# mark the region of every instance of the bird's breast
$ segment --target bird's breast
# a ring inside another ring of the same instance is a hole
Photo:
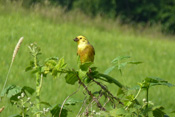
[[[77,53],[80,57],[81,63],[87,62],[91,61],[89,62],[92,62],[94,61],[94,57],[95,53],[93,46],[89,44],[80,44],[78,45],[78,49]]]
[[[83,51],[87,46],[87,44],[80,44],[79,43],[78,48],[79,51]]]

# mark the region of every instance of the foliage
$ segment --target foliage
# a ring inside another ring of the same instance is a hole
[[[119,16],[121,20],[119,20],[123,23],[133,23],[131,22],[141,23],[145,25],[148,24],[152,25],[153,24],[161,23],[162,25],[162,31],[166,33],[169,33],[174,34],[175,32],[175,20],[174,22],[175,16],[174,14],[175,10],[175,1],[173,0],[141,0],[143,1],[137,0],[122,0],[124,1],[118,0],[69,0],[49,0],[52,4],[56,4],[65,7],[67,12],[68,11],[74,9],[79,9],[85,13],[91,16],[95,16],[100,15],[104,17],[108,17],[113,18]],[[32,5],[37,2],[45,4],[44,3],[44,2],[40,0],[28,0],[23,3],[24,4],[29,4],[28,6]]]
[[[14,85],[11,85],[3,90],[1,97],[7,96],[12,104],[18,106],[16,107],[20,110],[20,114],[12,115],[12,117],[23,117],[31,115],[36,115],[37,117],[41,116],[47,116],[49,111],[53,117],[58,116],[63,117],[68,116],[68,111],[71,112],[71,109],[69,109],[70,104],[73,106],[82,102],[83,102],[82,106],[77,116],[85,115],[88,116],[99,116],[97,115],[106,116],[104,115],[113,116],[147,116],[152,115],[156,117],[161,116],[167,116],[167,114],[164,110],[164,106],[155,106],[149,99],[149,91],[152,86],[162,85],[170,87],[175,86],[167,81],[159,78],[150,77],[146,77],[142,82],[138,83],[140,85],[133,90],[137,91],[137,94],[132,93],[130,89],[122,84],[114,78],[108,75],[109,73],[113,71],[116,66],[121,73],[122,69],[128,64],[140,64],[141,62],[134,61],[121,62],[122,60],[130,58],[129,56],[122,56],[115,58],[112,62],[114,66],[107,69],[104,74],[98,72],[96,67],[90,67],[91,63],[86,63],[79,65],[78,70],[67,68],[67,64],[65,63],[64,58],[52,57],[45,60],[43,64],[39,63],[38,55],[42,54],[41,53],[40,48],[35,44],[30,44],[29,49],[34,61],[30,62],[29,66],[26,69],[26,71],[31,71],[31,73],[36,75],[36,85],[35,89],[27,86],[22,87]],[[47,102],[42,102],[40,99],[40,92],[42,84],[42,77],[47,77],[49,74],[55,78],[62,76],[64,77],[67,84],[76,85],[77,82],[85,90],[84,95],[84,99],[80,100],[69,97],[76,94],[78,90],[71,95],[66,98],[62,105],[58,104],[52,106]],[[107,83],[114,83],[117,87],[118,91],[117,95],[113,95],[106,85],[104,85],[105,81]],[[143,102],[139,102],[137,99],[139,95],[142,91],[146,91],[146,99],[143,99]],[[28,97],[28,93],[32,96],[34,92],[36,93],[35,102],[31,102],[31,98]],[[90,87],[98,86],[99,89],[90,90]],[[44,105],[49,108],[46,108],[41,109],[41,104],[45,104]],[[84,108],[84,110],[81,109]]]

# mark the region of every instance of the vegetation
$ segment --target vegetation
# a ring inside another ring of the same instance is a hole
[[[2,78],[1,87],[3,87],[3,85],[10,61],[11,57],[10,57],[18,38],[24,35],[24,40],[14,61],[11,72],[7,83],[11,89],[19,89],[17,93],[20,93],[20,100],[14,103],[19,105],[19,107],[23,107],[24,103],[22,102],[27,102],[25,106],[33,107],[29,100],[21,91],[28,93],[27,95],[31,98],[31,102],[35,102],[36,98],[33,96],[33,88],[35,89],[36,80],[34,75],[37,73],[41,73],[40,71],[33,69],[33,74],[23,71],[33,58],[27,54],[28,50],[28,45],[33,42],[37,42],[42,48],[42,56],[38,56],[40,68],[44,66],[46,61],[53,60],[57,62],[64,59],[47,59],[45,62],[45,58],[49,58],[55,56],[64,57],[65,61],[67,64],[67,68],[72,68],[76,71],[78,70],[76,54],[76,45],[72,39],[81,34],[86,36],[94,46],[96,50],[95,62],[94,66],[98,67],[98,73],[108,72],[112,70],[104,71],[108,68],[115,68],[114,71],[108,74],[113,77],[124,86],[130,87],[134,87],[137,82],[140,82],[140,88],[136,86],[136,90],[133,89],[129,94],[124,95],[125,99],[128,95],[128,107],[134,100],[134,105],[138,105],[135,102],[135,96],[146,110],[148,101],[155,102],[151,111],[165,112],[171,115],[174,108],[173,100],[172,100],[175,94],[173,92],[174,88],[171,88],[158,86],[150,88],[150,83],[162,84],[166,84],[167,80],[172,83],[174,82],[173,76],[175,75],[173,70],[174,68],[174,45],[173,36],[169,37],[153,32],[151,28],[144,32],[135,31],[130,28],[121,26],[117,23],[109,20],[104,21],[104,20],[98,17],[93,20],[79,13],[70,12],[66,14],[63,13],[61,9],[49,8],[40,8],[40,6],[36,7],[30,11],[23,10],[18,6],[9,8],[1,5],[0,25],[3,29],[0,34],[1,42],[1,54],[0,63],[2,67],[0,72]],[[62,104],[68,95],[69,96],[78,89],[78,81],[73,85],[67,84],[67,80],[65,79],[64,75],[53,80],[51,74],[46,77],[43,77],[42,89],[40,93],[40,102],[44,102],[39,106],[42,111],[42,114],[48,114],[47,112],[51,110],[54,112],[54,109],[61,109],[57,104]],[[76,116],[82,104],[82,97],[84,97],[82,86],[77,93],[71,97],[74,99],[69,98],[69,101],[76,103],[75,107],[69,103],[69,108],[73,111],[70,113]],[[4,98],[2,102],[1,100],[0,107],[5,106],[5,109],[1,112],[2,116],[7,116],[18,113],[25,113],[24,111],[16,109],[15,105],[10,105],[8,99]],[[128,65],[128,67],[122,69],[122,74],[116,69],[120,68],[116,63],[111,65],[111,60],[121,55],[121,56],[126,55],[132,56],[132,60],[121,62],[121,66]],[[122,98],[117,95],[118,85],[108,82],[107,83],[100,81],[103,85],[107,86],[109,91],[118,98]],[[144,62],[142,64],[133,66],[131,68],[130,64],[125,64],[132,61],[137,60]],[[102,89],[94,82],[94,85],[88,87],[90,91],[94,91]],[[149,98],[145,97],[145,90],[142,94],[142,88],[146,88],[148,93],[148,87],[149,89]],[[166,80],[156,79],[148,76],[157,76],[166,79]],[[119,111],[121,115],[125,111],[121,108]],[[49,104],[54,105],[55,108],[50,108]],[[164,105],[165,110],[160,106],[154,106],[157,105]],[[116,114],[114,109],[110,114]],[[63,107],[62,113],[67,112]],[[74,14],[80,17],[73,18]],[[131,113],[136,111],[131,109]],[[140,106],[136,109],[140,110]],[[98,110],[97,106],[96,110]],[[16,85],[9,85],[14,84]]]
[[[78,9],[87,14],[94,17],[95,16],[99,15],[104,17],[113,18],[120,17],[120,21],[123,23],[130,23],[134,25],[136,25],[136,23],[141,23],[143,26],[148,25],[159,24],[160,22],[162,29],[162,31],[166,33],[175,34],[175,20],[174,22],[175,17],[174,12],[175,14],[175,1],[173,0],[141,0],[143,1],[137,0],[87,0],[44,0],[46,1],[38,0],[27,0],[22,2],[23,6],[28,7],[29,7],[37,3],[42,3],[44,4],[49,2],[54,5],[58,5],[64,7],[62,8],[66,8],[67,12],[73,9]]]

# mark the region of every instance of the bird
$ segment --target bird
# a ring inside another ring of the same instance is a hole
[[[77,36],[74,40],[76,43],[77,41],[78,46],[77,50],[77,54],[80,58],[81,64],[88,63],[88,62],[92,62],[93,63],[94,62],[95,50],[94,48],[89,42],[85,36],[79,35],[81,36]]]

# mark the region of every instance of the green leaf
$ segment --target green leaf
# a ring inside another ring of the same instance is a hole
[[[165,82],[163,81],[168,82],[164,80],[156,77],[146,77],[145,80],[146,82],[151,83],[158,83],[160,81],[161,82]]]
[[[121,60],[130,58],[130,56],[120,56],[118,57],[114,59],[113,59],[112,63],[115,63]]]
[[[26,72],[33,69],[35,66],[33,61],[30,61],[30,65],[25,69]]]
[[[136,85],[138,86],[134,86],[130,88],[127,89],[131,90],[136,90],[140,89],[140,86]]]
[[[13,115],[8,116],[10,117],[23,117],[21,115],[17,114]]]
[[[32,70],[34,68],[30,66],[25,69],[26,72]]]
[[[175,113],[175,109],[174,111],[171,111],[171,113]]]
[[[92,72],[95,71],[96,71],[97,67],[92,67],[90,68]]]
[[[21,96],[22,90],[22,88],[18,86],[14,85],[11,85],[6,88],[5,89],[1,94],[2,97],[5,96],[5,93],[9,99],[10,97],[10,102],[13,104],[14,101],[18,101],[18,98],[17,98],[20,94]]]
[[[115,117],[118,116],[116,117],[120,116],[123,116],[127,114],[127,111],[125,109],[121,108],[117,108],[115,109],[114,109],[110,111],[110,115]]]
[[[100,77],[99,72],[97,71],[91,71],[93,72],[88,72],[89,75],[93,78],[99,79]],[[89,79],[90,79],[90,78],[89,77]]]
[[[73,85],[75,84],[76,81],[77,83],[78,79],[76,74],[78,73],[74,72],[70,72],[68,73],[67,73],[66,77],[65,75],[66,83]]]
[[[53,60],[49,60],[45,63],[45,67],[46,66],[50,69],[52,69],[56,66],[57,62],[58,61]]]
[[[110,67],[106,70],[105,70],[104,74],[108,75],[111,71],[115,69],[116,65],[111,67]]]
[[[89,67],[90,66],[94,63],[92,62],[88,62],[84,63],[80,65],[80,69],[83,71],[87,71]]]
[[[83,70],[79,69],[78,74],[79,78],[82,79],[86,77],[87,76],[87,72],[85,71],[81,71]]]
[[[74,104],[78,103],[83,101],[79,100],[73,98],[69,98],[65,103],[65,105],[76,105]]]
[[[120,70],[127,65],[128,62],[124,62],[126,63],[122,63],[118,65],[118,70]]]
[[[55,61],[59,60],[59,57],[51,57],[49,58],[48,58],[44,61],[46,62],[50,60],[57,60]]]
[[[102,77],[106,79],[108,83],[113,83],[121,88],[124,86],[120,83],[120,82],[113,78],[105,74],[99,73],[99,76]]]
[[[153,116],[156,117],[164,117],[165,113],[164,111],[163,113],[163,109],[165,109],[161,106],[157,106],[159,107],[154,107],[153,110]]]
[[[150,86],[162,85],[170,87],[173,87],[174,85],[170,83],[151,83]]]
[[[151,86],[162,85],[170,87],[173,87],[174,85],[170,83],[167,83],[169,82],[165,80],[160,78],[154,77],[146,77],[143,83],[145,84],[149,84]]]
[[[9,90],[14,88],[15,86],[16,85],[11,85],[7,87],[1,92],[1,97],[2,97],[6,96],[4,95],[7,94]]]
[[[27,86],[25,86],[21,89],[27,92],[32,95],[35,91],[36,90],[32,88]]]
[[[64,62],[64,58],[61,58],[58,63],[55,67],[57,70],[61,70],[59,69],[65,68],[66,64]]]
[[[133,105],[134,97],[134,96],[135,95],[131,94],[125,97],[127,98],[124,100],[124,105],[129,107],[129,106]]]
[[[119,115],[124,115],[128,112],[124,109],[122,108],[120,108],[116,110],[116,114]]]
[[[127,63],[130,64],[140,64],[144,62],[136,61],[131,61]]]
[[[100,117],[110,117],[110,113],[107,111],[99,111],[98,113],[102,116],[98,116]],[[93,117],[97,117],[97,116],[95,116]]]
[[[123,88],[119,88],[117,94],[118,96],[124,94],[125,94],[125,93]]]
[[[42,101],[39,103],[50,107],[52,106],[47,102]]]
[[[11,86],[7,87],[6,92],[8,98],[10,98],[15,95],[21,93],[22,89],[21,87],[14,85],[9,85]]]
[[[55,78],[58,74],[59,77],[61,75],[62,71],[66,66],[68,64],[64,63],[64,58],[61,58],[55,66],[52,71],[52,74]]]
[[[52,107],[50,113],[51,111],[52,117],[59,117],[59,115],[61,107],[58,103],[57,105],[56,105]],[[68,113],[68,111],[64,108],[63,108],[61,113],[61,117],[67,117]]]
[[[56,77],[58,73],[57,69],[53,69],[52,72],[52,76]]]
[[[10,97],[10,102],[13,104],[14,101],[18,101],[18,98],[17,97],[21,95],[22,92],[26,93],[27,91],[29,94],[33,94],[35,90],[29,87],[25,86],[22,88],[18,86],[14,85],[11,85],[6,88],[4,90],[1,94],[1,96],[5,96],[5,93],[9,99]]]
[[[31,73],[34,74],[38,72],[39,73],[41,73],[41,67],[39,66],[35,68],[34,68]]]

